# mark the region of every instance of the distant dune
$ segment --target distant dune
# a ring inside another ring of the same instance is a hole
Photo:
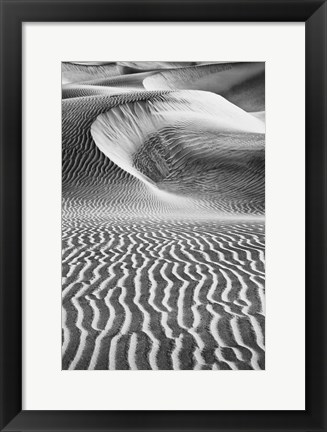
[[[89,80],[94,79],[105,78],[109,77],[118,76],[130,70],[123,66],[118,65],[114,63],[104,63],[100,65],[94,64],[82,64],[63,62],[62,65],[62,83],[64,84],[80,82]]]
[[[150,76],[155,72],[149,70],[148,72],[136,73],[133,74],[129,73],[124,75],[107,78],[103,78],[93,79],[88,81],[84,81],[83,84],[86,84],[100,86],[113,86],[134,89],[132,88],[140,89],[144,89],[144,85],[143,83],[144,79]]]
[[[102,86],[82,84],[67,84],[62,86],[62,99],[63,99],[92,96],[101,95],[116,95],[127,92],[129,92],[132,90],[130,88],[118,87]]]
[[[168,69],[183,68],[189,66],[198,64],[195,62],[175,62],[153,61],[140,61],[136,62],[128,61],[118,61],[117,64],[128,67],[132,69],[136,72],[147,71],[151,71],[159,69]]]
[[[182,69],[178,69],[163,71],[159,71],[144,80],[144,87],[149,90],[160,89],[193,89],[209,91],[224,96],[227,100],[248,111],[260,111],[264,110],[264,91],[265,85],[264,76],[265,64],[261,62],[243,63],[235,63],[206,64],[204,65],[186,67]]]
[[[259,370],[265,368],[265,227],[264,220],[265,192],[264,188],[265,166],[264,64],[181,62],[82,62],[63,62],[62,116],[62,369],[100,370],[140,369],[163,370]]]

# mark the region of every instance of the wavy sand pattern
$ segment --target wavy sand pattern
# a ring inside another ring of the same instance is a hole
[[[265,368],[265,247],[264,202],[265,162],[264,63],[187,62],[127,62],[63,62],[62,114],[62,368],[89,370],[141,369],[160,370],[206,369],[213,370],[260,370]]]

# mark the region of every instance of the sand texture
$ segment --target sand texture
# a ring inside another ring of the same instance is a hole
[[[265,124],[264,63],[180,62],[74,62],[62,63],[62,369],[135,370],[265,370]]]

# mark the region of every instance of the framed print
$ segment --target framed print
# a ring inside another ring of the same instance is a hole
[[[199,2],[87,1],[5,1],[1,1],[1,155],[2,203],[1,210],[1,430],[167,430],[261,430],[324,431],[326,427],[325,285],[326,5],[324,1],[221,1]]]

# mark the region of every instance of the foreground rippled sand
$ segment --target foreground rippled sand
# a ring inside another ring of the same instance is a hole
[[[146,62],[95,62],[90,65],[83,63],[63,63],[62,156],[62,322],[63,331],[62,369],[265,369],[264,210],[264,82],[262,64],[214,64]]]

